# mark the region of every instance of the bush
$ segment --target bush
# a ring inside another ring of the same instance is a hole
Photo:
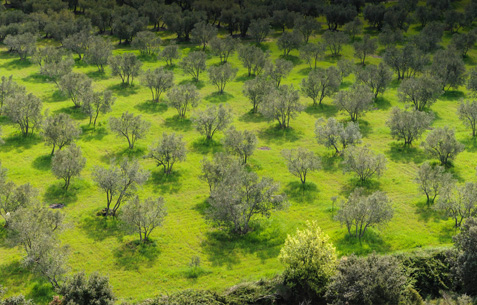
[[[225,305],[226,303],[224,302],[222,297],[215,293],[207,290],[196,290],[188,289],[173,294],[168,296],[164,296],[154,299],[150,299],[143,302],[140,305],[199,305]]]

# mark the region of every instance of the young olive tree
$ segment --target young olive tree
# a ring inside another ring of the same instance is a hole
[[[367,56],[375,53],[377,49],[378,45],[377,43],[377,39],[371,39],[369,35],[364,35],[362,40],[354,42],[353,46],[354,48],[354,56],[360,60],[360,62],[363,66],[365,65],[365,61]]]
[[[194,81],[199,81],[199,79],[200,73],[206,69],[206,63],[207,55],[202,51],[194,51],[189,53],[186,57],[184,57],[180,64],[185,73],[189,74],[193,77]]]
[[[287,77],[291,71],[293,67],[293,64],[289,61],[280,58],[275,61],[275,65],[270,63],[265,67],[265,75],[271,79],[275,84],[277,88],[279,87],[282,79]]]
[[[59,151],[65,146],[71,144],[81,134],[81,130],[74,122],[69,115],[62,113],[46,117],[41,134],[45,139],[45,144],[53,147],[52,148],[51,156],[53,156],[57,147]]]
[[[472,129],[472,137],[475,137],[477,135],[476,130],[477,132],[477,101],[462,101],[459,106],[457,113],[458,113],[459,117],[463,122],[464,124]]]
[[[134,77],[138,76],[141,69],[142,64],[136,56],[135,54],[131,53],[124,53],[124,54],[111,57],[108,60],[109,65],[110,65],[113,76],[120,76],[123,85],[128,85],[126,86],[133,85]]]
[[[322,295],[326,292],[326,288],[332,275],[334,275],[337,263],[337,255],[335,247],[332,244],[328,235],[323,232],[315,221],[306,223],[306,228],[302,230],[297,230],[294,235],[289,235],[285,241],[284,245],[280,251],[279,259],[281,263],[285,265],[284,278],[285,283],[291,285],[301,295]]]
[[[403,80],[398,90],[398,96],[400,101],[404,103],[412,103],[416,110],[423,111],[426,107],[430,107],[437,99],[442,92],[441,88],[438,82],[434,79],[427,76],[423,76],[419,78],[411,78]]]
[[[369,87],[365,85],[360,84],[358,85],[354,85],[350,90],[344,91],[339,91],[334,100],[334,104],[336,105],[338,109],[345,112],[349,114],[351,121],[356,122],[361,114],[370,109],[373,104],[373,94]]]
[[[404,140],[404,145],[412,145],[412,141],[419,139],[422,134],[429,128],[434,117],[431,113],[427,113],[422,111],[415,110],[406,110],[402,111],[399,107],[394,107],[391,112],[391,114],[386,124],[391,130],[391,135],[398,140]]]
[[[32,187],[30,183],[25,184],[17,186],[15,183],[6,180],[6,169],[1,167],[0,172],[1,176],[0,197],[0,214],[5,222],[3,227],[8,228],[12,217],[16,212],[18,210],[23,208],[32,206],[36,202],[38,195],[38,190]]]
[[[232,67],[229,63],[226,63],[219,66],[210,66],[208,70],[209,78],[212,84],[213,84],[218,87],[217,88],[219,93],[222,94],[224,93],[224,90],[227,83],[232,81],[235,77],[238,70],[238,69]]]
[[[242,172],[244,165],[241,160],[227,153],[220,152],[214,154],[212,161],[205,157],[201,162],[201,166],[202,174],[198,177],[202,180],[206,181],[209,187],[210,194],[214,190],[229,176],[238,176]]]
[[[238,56],[241,61],[243,65],[248,71],[248,75],[249,77],[253,75],[257,76],[260,75],[263,70],[268,62],[268,59],[270,55],[269,52],[264,52],[259,48],[255,46],[251,45],[241,45],[238,49]]]
[[[277,120],[278,122],[279,128],[285,129],[290,127],[290,119],[296,117],[298,113],[302,111],[304,107],[299,101],[299,95],[298,90],[294,90],[293,85],[282,85],[282,86],[274,90],[266,97],[261,106],[260,111],[265,117],[271,120]]]
[[[106,90],[102,92],[95,92],[92,90],[88,90],[82,97],[81,107],[83,112],[88,115],[89,119],[89,126],[92,122],[95,129],[97,121],[100,113],[105,114],[111,112],[116,99],[113,95],[111,90]]]
[[[75,108],[80,108],[82,99],[81,96],[92,89],[92,81],[89,77],[82,73],[71,72],[61,77],[58,84],[60,91],[71,99],[73,103]]]
[[[226,150],[231,154],[237,155],[241,160],[243,164],[246,164],[248,159],[253,153],[256,147],[257,142],[257,138],[254,132],[246,130],[242,131],[237,131],[233,126],[225,131],[225,137],[223,141],[223,144]]]
[[[353,146],[349,146],[344,152],[344,159],[343,164],[345,168],[344,171],[347,172],[355,172],[361,182],[364,183],[370,179],[375,175],[380,177],[386,169],[386,165],[387,161],[383,154],[376,154],[372,151],[366,146],[361,147]]]
[[[182,136],[174,133],[168,134],[164,132],[161,139],[155,145],[150,147],[148,155],[145,156],[145,158],[150,158],[155,161],[157,166],[163,166],[163,170],[164,174],[168,175],[172,173],[173,165],[177,162],[181,162],[186,160],[186,143],[182,141]]]
[[[20,58],[20,60],[24,60],[35,52],[36,48],[36,42],[37,38],[34,34],[26,32],[26,33],[14,35],[7,35],[3,41],[5,45],[9,47],[9,51],[16,53]]]
[[[83,157],[82,153],[81,148],[73,143],[65,149],[56,151],[52,159],[52,171],[55,176],[64,180],[65,182],[63,189],[67,192],[71,182],[71,178],[75,176],[79,176],[84,167],[86,163],[86,158]]]
[[[90,40],[92,36],[89,31],[81,31],[68,36],[64,40],[63,38],[62,44],[64,48],[78,55],[79,60],[82,60],[82,56],[85,52],[88,47]]]
[[[205,51],[207,45],[210,40],[217,36],[218,31],[217,28],[210,24],[203,21],[200,22],[195,24],[194,28],[191,32],[192,40],[197,43],[201,45],[202,45],[202,50]]]
[[[376,100],[379,94],[383,94],[389,84],[391,83],[393,74],[392,70],[382,62],[378,65],[369,65],[362,69],[357,69],[356,78],[363,83],[369,87],[372,91]]]
[[[4,109],[3,109],[6,99],[10,96],[16,91],[19,90],[19,85],[15,82],[12,79],[12,74],[8,77],[2,76],[0,80],[0,114],[2,113]]]
[[[427,55],[418,49],[412,44],[406,44],[404,47],[399,49],[394,46],[387,48],[383,57],[384,62],[391,67],[398,76],[398,80],[402,80],[406,78],[415,77],[418,73],[422,72],[429,61],[429,59]]]
[[[98,36],[91,37],[87,48],[84,53],[84,61],[90,65],[94,65],[97,66],[99,72],[104,73],[104,68],[108,63],[109,59],[112,55],[112,44],[108,41]]]
[[[196,107],[198,104],[200,98],[197,89],[194,85],[190,84],[180,85],[173,87],[167,92],[168,102],[169,105],[177,109],[180,118],[185,118],[187,110],[191,107]]]
[[[356,188],[350,195],[347,201],[342,201],[336,217],[342,224],[346,225],[349,235],[359,239],[361,239],[369,227],[385,224],[391,220],[393,216],[393,208],[391,203],[386,194],[381,191],[377,191],[367,196],[363,188]]]
[[[221,63],[225,63],[227,62],[230,55],[233,54],[237,46],[237,43],[232,37],[228,36],[227,37],[223,39],[216,37],[212,39],[211,39],[209,44],[212,52],[215,55],[219,56],[220,60]]]
[[[426,195],[427,199],[426,203],[428,207],[435,202],[436,197],[441,193],[443,189],[450,187],[455,184],[455,181],[450,173],[446,173],[444,167],[436,165],[437,166],[432,166],[429,162],[425,162],[419,167],[415,181],[419,185],[419,189]]]
[[[302,42],[302,38],[300,34],[295,31],[291,32],[285,32],[279,37],[277,41],[277,45],[280,50],[283,50],[283,54],[284,56],[288,56],[293,49],[298,49]]]
[[[448,166],[450,161],[454,159],[459,153],[463,151],[465,146],[462,143],[458,142],[455,136],[454,130],[446,126],[443,128],[437,128],[431,131],[428,135],[425,141],[421,143],[425,150],[429,155],[438,159],[441,163],[441,165]]]
[[[474,216],[477,214],[477,184],[472,182],[468,182],[461,186],[452,185],[444,187],[435,206],[435,209],[443,211],[454,220],[455,227],[457,228],[461,226],[464,220]]]
[[[259,76],[253,79],[248,80],[244,83],[242,92],[249,99],[253,106],[252,111],[253,113],[257,113],[259,109],[259,106],[263,103],[266,98],[273,90],[274,86],[272,82],[263,76]]]
[[[321,30],[321,25],[314,17],[308,16],[299,16],[301,17],[297,17],[294,21],[294,29],[295,29],[300,33],[302,37],[301,37],[306,44],[308,43],[311,36],[316,32],[320,30]]]
[[[341,54],[342,49],[343,45],[347,43],[348,42],[348,38],[345,33],[341,32],[330,31],[326,31],[322,36],[323,39],[326,46],[329,50],[331,52],[331,56],[334,57],[339,57]]]
[[[315,126],[315,132],[316,138],[319,144],[322,144],[329,148],[331,147],[335,149],[336,154],[339,154],[343,151],[349,146],[359,144],[361,143],[362,135],[360,131],[358,123],[350,122],[345,126],[334,118],[331,118],[324,124],[322,117],[321,119],[317,120]]]
[[[139,139],[144,138],[150,126],[150,123],[144,120],[142,120],[141,115],[134,116],[134,114],[126,111],[119,117],[110,117],[109,121],[111,130],[112,131],[117,134],[118,137],[124,137],[128,140],[129,149],[133,149],[136,141]]]
[[[267,19],[255,19],[251,21],[249,29],[250,35],[255,42],[259,44],[263,42],[271,31],[270,21]]]
[[[297,148],[289,150],[289,149],[282,150],[282,155],[287,161],[288,171],[289,169],[290,173],[300,178],[301,184],[305,185],[308,172],[319,170],[321,169],[321,159],[317,156],[311,151],[302,147]]]
[[[40,99],[31,93],[27,94],[24,89],[18,90],[5,100],[4,111],[6,116],[10,118],[11,121],[19,125],[22,135],[25,137],[33,134],[35,129],[40,127],[43,119],[41,112],[42,108],[42,103]]]
[[[159,58],[160,58],[166,61],[166,65],[169,66],[173,66],[173,61],[177,59],[180,59],[181,55],[180,55],[178,46],[174,44],[172,44],[164,47],[160,54],[159,53]]]
[[[446,50],[439,50],[434,54],[433,61],[431,66],[431,70],[434,76],[439,82],[442,90],[445,91],[449,90],[451,88],[457,88],[465,83],[466,78],[465,71],[466,73],[465,65],[464,61],[460,55],[456,53],[455,49],[450,48]]]
[[[62,77],[70,73],[74,64],[74,60],[69,56],[64,57],[60,52],[57,56],[48,56],[43,59],[43,63],[40,67],[40,75],[46,76],[50,80],[54,82],[59,89],[59,82]]]
[[[300,57],[305,59],[305,61],[309,64],[310,68],[312,68],[316,69],[319,61],[324,55],[326,48],[326,46],[322,43],[308,43],[301,47],[300,50]]]
[[[162,68],[157,68],[153,70],[148,69],[142,76],[141,81],[142,84],[150,89],[152,96],[152,102],[159,102],[161,94],[165,92],[173,86],[174,78],[173,72],[166,70]]]
[[[127,230],[132,233],[139,233],[140,243],[147,243],[150,239],[150,235],[154,229],[163,225],[164,219],[167,214],[164,204],[164,197],[152,198],[150,197],[141,201],[137,195],[130,200],[129,200],[127,205],[125,205],[120,216],[121,221],[124,223]]]
[[[301,89],[303,94],[313,100],[313,106],[315,106],[317,99],[320,106],[323,100],[327,96],[331,96],[338,91],[341,83],[341,76],[339,71],[333,65],[325,70],[320,68],[310,71],[307,78],[304,78],[301,83]]]
[[[131,44],[131,47],[140,51],[141,55],[153,55],[158,54],[160,49],[161,41],[160,37],[154,33],[149,31],[142,31],[137,33]]]
[[[93,172],[93,179],[97,184],[106,194],[107,199],[106,204],[106,208],[101,211],[102,216],[116,215],[123,201],[132,197],[137,189],[137,187],[143,184],[148,180],[150,173],[148,171],[141,169],[137,160],[130,161],[126,158],[120,162],[119,166],[111,165],[109,169],[101,167],[96,167]]]
[[[194,124],[198,132],[206,136],[207,141],[211,141],[214,135],[217,131],[225,130],[232,120],[232,116],[231,109],[226,107],[222,103],[218,106],[208,106],[205,110],[196,112],[193,118]]]

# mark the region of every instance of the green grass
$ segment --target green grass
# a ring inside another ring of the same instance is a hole
[[[426,208],[424,196],[420,194],[413,180],[418,166],[428,158],[419,146],[419,141],[410,148],[405,148],[391,138],[389,129],[385,123],[393,106],[404,107],[397,100],[397,82],[377,101],[375,110],[369,112],[358,121],[364,136],[363,142],[377,152],[385,154],[388,160],[388,169],[380,179],[374,179],[368,187],[385,191],[392,200],[395,208],[395,217],[386,227],[370,229],[361,242],[347,237],[345,228],[333,219],[331,196],[346,198],[358,182],[353,175],[343,173],[340,157],[334,156],[333,151],[317,144],[314,138],[314,124],[317,119],[336,116],[340,121],[347,121],[349,117],[337,111],[330,98],[325,98],[322,107],[312,107],[310,99],[301,97],[301,102],[307,106],[305,111],[292,121],[290,130],[278,130],[275,123],[250,113],[251,105],[242,93],[242,84],[249,78],[236,55],[231,56],[230,63],[239,69],[236,80],[227,85],[224,96],[218,94],[203,72],[199,86],[202,99],[198,109],[204,109],[207,104],[227,103],[233,108],[235,128],[257,131],[258,146],[270,149],[257,150],[250,159],[250,167],[261,176],[269,176],[279,181],[290,199],[290,208],[273,213],[270,219],[260,219],[253,224],[254,230],[246,236],[237,237],[215,228],[204,219],[208,189],[206,183],[198,179],[201,160],[222,149],[220,132],[215,136],[213,144],[207,145],[202,136],[196,132],[189,118],[179,120],[175,109],[163,104],[152,104],[149,90],[139,84],[138,78],[132,87],[122,88],[119,78],[111,77],[108,67],[105,74],[97,73],[96,67],[77,62],[75,70],[91,77],[97,90],[112,89],[117,99],[111,114],[100,116],[96,131],[88,127],[88,119],[72,107],[73,103],[60,94],[55,85],[38,75],[38,67],[7,53],[3,46],[0,55],[0,76],[13,74],[14,80],[44,100],[44,111],[69,113],[81,126],[84,132],[78,141],[88,162],[80,178],[74,180],[68,194],[62,193],[61,184],[51,173],[50,147],[46,147],[39,136],[25,139],[19,136],[18,128],[2,116],[1,123],[5,144],[0,147],[0,159],[10,179],[19,184],[28,182],[38,188],[45,205],[62,202],[69,227],[61,236],[62,241],[70,246],[70,273],[84,270],[88,273],[97,271],[109,277],[119,301],[137,301],[186,288],[195,288],[220,290],[245,280],[254,280],[280,273],[283,269],[277,257],[287,235],[302,227],[307,220],[316,220],[325,232],[330,235],[341,256],[352,253],[365,254],[375,251],[383,253],[452,244],[453,224],[440,214]],[[125,234],[116,221],[95,216],[105,205],[105,196],[94,184],[91,175],[94,166],[108,166],[111,158],[125,156],[142,157],[164,131],[182,133],[188,149],[187,162],[175,164],[173,176],[164,177],[152,160],[139,158],[142,166],[151,171],[151,178],[138,192],[140,196],[164,196],[168,213],[163,228],[159,228],[151,235],[154,243],[143,247],[135,245],[138,236]],[[437,115],[432,127],[448,125],[455,128],[458,139],[466,145],[466,150],[457,157],[451,172],[461,181],[475,181],[475,173],[477,145],[456,115],[459,99],[467,94],[464,88],[445,94],[431,109]],[[9,294],[23,293],[41,303],[49,302],[53,293],[46,282],[33,276],[21,266],[22,250],[9,247],[5,241],[5,230],[0,228],[0,284],[9,288]],[[147,137],[138,141],[134,152],[127,152],[127,141],[112,134],[107,126],[108,116],[119,116],[124,110],[140,114],[152,124]],[[306,191],[302,190],[299,180],[288,172],[280,150],[300,146],[311,149],[323,158],[323,169],[308,176]],[[294,65],[292,72],[282,83],[294,84],[296,88],[309,69],[296,50],[291,53]],[[177,65],[172,68],[176,83],[190,82],[190,78]],[[275,60],[281,55],[273,39],[264,44]],[[164,66],[165,62],[146,59],[142,69]],[[190,270],[189,263],[194,256],[200,257],[202,270]],[[348,44],[343,51],[343,58],[353,58],[353,48]],[[327,67],[336,63],[337,59],[326,57],[319,66]],[[180,44],[183,54],[187,54],[195,45]],[[207,65],[218,63],[218,58],[209,54]],[[367,58],[367,63],[377,64],[381,59],[377,56]],[[131,52],[127,47],[118,46],[114,53]],[[347,87],[355,81],[352,75],[343,82]],[[174,38],[165,32],[161,32],[162,39]],[[477,50],[469,51],[470,58],[477,56]],[[447,34],[444,42],[451,40]],[[415,33],[414,27],[408,33]]]

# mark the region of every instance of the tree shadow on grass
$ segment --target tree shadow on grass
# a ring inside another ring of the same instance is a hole
[[[183,81],[179,82],[179,85],[191,84],[195,86],[196,86],[196,88],[200,90],[201,89],[204,87],[205,87],[205,82],[202,80],[196,81],[192,79],[187,79],[185,80],[181,80]]]
[[[333,149],[333,152],[329,154],[322,156],[321,161],[322,167],[324,171],[330,172],[334,172],[338,170],[338,169],[341,165],[343,159],[339,155],[335,154]]]
[[[438,211],[433,208],[433,203],[432,203],[428,206],[426,201],[425,200],[423,201],[419,201],[416,205],[416,212],[420,221],[428,222],[431,220],[437,223],[442,221],[446,221],[441,212]]]
[[[68,100],[70,99],[59,90],[55,90],[52,94],[44,98],[44,100],[46,103],[50,103],[63,102]]]
[[[224,93],[214,92],[205,97],[204,99],[209,102],[214,103],[222,103],[226,102],[235,96],[225,92]]]
[[[281,54],[283,55],[278,56],[282,59],[290,61],[295,66],[300,64],[304,62],[297,56],[291,55],[285,55]]]
[[[385,153],[391,160],[395,162],[408,163],[412,162],[418,164],[422,163],[427,159],[427,155],[425,154],[423,150],[416,147],[403,146],[401,143],[394,142],[389,145],[389,150],[386,150]]]
[[[452,224],[453,225],[447,225],[441,226],[439,233],[438,240],[439,238],[439,242],[444,243],[452,243],[453,241],[453,236],[454,236],[459,232],[457,228]]]
[[[162,169],[162,166],[155,168],[157,169],[151,172],[151,177],[146,184],[152,184],[154,188],[154,191],[157,191],[162,194],[165,193],[173,194],[179,192],[182,186],[181,180],[182,174],[178,171],[173,171],[169,174],[165,174]]]
[[[39,170],[46,171],[51,169],[51,163],[52,157],[49,153],[48,155],[43,155],[38,157],[34,159],[32,163],[32,167]]]
[[[188,131],[192,129],[192,122],[190,119],[186,118],[181,118],[177,115],[174,116],[169,118],[166,118],[164,122],[164,126],[180,131]]]
[[[139,241],[132,241],[122,245],[118,248],[113,251],[113,254],[116,260],[117,266],[126,270],[137,270],[141,265],[154,262],[160,254],[161,252],[156,243],[157,242],[151,241],[147,243],[142,243]]]
[[[121,226],[121,223],[116,219],[110,216],[106,217],[102,216],[89,216],[91,217],[84,218],[79,225],[81,229],[85,232],[87,236],[95,241],[102,241],[108,238],[113,237],[117,238],[118,242],[122,242],[125,233]]]
[[[202,154],[206,154],[210,153],[214,154],[223,150],[223,147],[221,143],[214,140],[208,140],[202,137],[192,142],[192,150],[193,150],[198,153]]]
[[[134,108],[135,108],[143,112],[150,113],[162,113],[166,111],[167,111],[168,107],[166,103],[164,102],[157,102],[148,101],[141,103],[134,106]]]
[[[313,115],[324,114],[327,118],[336,116],[337,112],[338,114],[338,110],[335,105],[330,105],[322,103],[321,104],[317,104],[315,105],[311,104],[305,108],[305,112],[310,115]]]
[[[43,83],[41,84],[47,83],[49,82],[49,78],[47,76],[39,74],[40,73],[33,73],[21,79],[25,82],[34,83]]]
[[[288,183],[285,188],[285,192],[290,199],[296,202],[303,203],[310,203],[314,202],[319,195],[319,190],[316,184],[312,182],[308,182],[305,184],[303,184],[299,181],[294,181]]]
[[[286,142],[294,142],[298,140],[302,137],[302,133],[299,132],[292,128],[282,129],[275,125],[276,126],[271,126],[258,132],[258,137],[264,140],[268,143],[270,142],[274,142],[278,144],[282,144]]]
[[[39,135],[35,134],[24,137],[24,136],[20,134],[17,134],[4,138],[4,144],[0,146],[0,151],[10,151],[14,149],[18,152],[21,152],[27,149],[29,149],[33,146],[38,144],[41,143],[42,139]]]
[[[248,73],[246,73],[242,75],[235,78],[235,81],[240,82],[244,82],[248,80],[254,79],[256,77],[252,76],[248,76]]]
[[[465,145],[465,150],[471,152],[476,152],[477,150],[477,137],[472,137],[470,133],[469,137],[462,141],[460,141],[461,143]]]
[[[50,283],[43,279],[35,277],[35,278],[28,281],[32,285],[30,293],[26,294],[26,299],[31,299],[37,304],[49,304],[53,298],[57,294]]]
[[[388,253],[391,249],[391,245],[385,242],[378,233],[373,228],[369,228],[359,242],[358,238],[351,236],[346,232],[345,236],[334,243],[340,253],[343,253],[344,255],[348,255],[353,253],[357,255],[364,255],[369,254],[373,252],[382,253]]]
[[[133,149],[125,148],[119,151],[115,152],[109,152],[107,156],[102,156],[108,158],[109,160],[113,159],[117,160],[121,160],[125,158],[131,159],[135,158],[139,158],[145,155],[146,153],[146,149],[142,147],[138,147],[137,144]]]
[[[78,198],[78,193],[82,190],[86,188],[83,181],[73,178],[71,184],[66,192],[63,188],[63,181],[58,181],[51,185],[47,187],[43,197],[44,201],[49,204],[62,204],[67,205],[71,203],[76,202]]]
[[[340,85],[339,89],[342,90],[344,90],[350,87],[353,83],[350,81],[343,81]]]
[[[102,72],[98,70],[94,70],[96,71],[93,71],[85,73],[87,76],[95,81],[105,80],[111,78],[104,72]]]
[[[126,97],[137,93],[139,87],[135,85],[130,85],[119,83],[121,84],[112,85],[106,88],[114,92],[116,95]]]
[[[23,60],[19,59],[13,59],[15,60],[11,60],[1,66],[7,70],[15,70],[27,68],[32,66],[34,64],[27,59]]]
[[[350,179],[345,183],[342,185],[340,193],[342,196],[347,198],[355,189],[359,187],[363,188],[369,192],[369,193],[380,190],[381,183],[378,181],[379,177],[373,176],[372,178],[365,181],[361,181],[360,179],[355,176],[354,177]]]
[[[104,127],[96,127],[96,129],[91,125],[83,125],[85,126],[81,126],[82,130],[83,134],[82,132],[81,138],[82,140],[87,142],[95,140],[100,141],[108,134],[108,130],[103,126]]]
[[[370,133],[371,134],[373,129],[372,128],[371,124],[367,121],[365,121],[361,119],[359,119],[358,122],[360,131],[363,137],[367,137]]]
[[[226,266],[229,268],[240,263],[240,257],[244,254],[254,254],[263,261],[272,258],[277,257],[286,238],[286,234],[280,225],[271,221],[263,221],[251,223],[252,231],[242,236],[236,235],[227,230],[217,230],[206,233],[206,238],[201,245],[213,266]]]
[[[454,90],[449,90],[447,91],[438,98],[445,101],[458,101],[465,97],[465,95],[462,91]]]
[[[299,74],[301,75],[308,76],[312,69],[311,67],[308,67],[304,68],[298,71]]]
[[[65,107],[54,111],[54,113],[63,113],[67,114],[72,118],[76,120],[82,120],[88,118],[88,116],[78,107]]]
[[[157,55],[153,54],[142,54],[138,56],[138,60],[139,59],[143,62],[157,62],[158,60]]]
[[[389,100],[388,100],[381,96],[375,99],[375,104],[378,109],[384,110],[388,110],[392,106]]]
[[[252,122],[255,123],[264,122],[269,120],[259,113],[254,113],[251,111],[250,111],[244,114],[239,117],[239,121],[245,122],[248,123]]]

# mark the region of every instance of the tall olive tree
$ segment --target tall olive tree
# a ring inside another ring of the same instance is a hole
[[[450,161],[454,159],[459,153],[463,151],[465,146],[456,139],[454,130],[446,126],[442,128],[437,128],[431,131],[428,135],[425,141],[421,143],[425,150],[429,155],[438,159],[441,163],[441,165],[448,166]]]
[[[316,138],[319,144],[323,144],[327,147],[335,149],[336,154],[339,154],[343,151],[349,146],[361,143],[362,135],[360,131],[358,123],[353,122],[349,122],[346,126],[338,121],[334,118],[330,118],[326,123],[322,122],[325,120],[321,119],[317,120],[315,126],[315,132]]]
[[[186,84],[184,85],[179,85],[170,89],[167,94],[168,100],[168,104],[173,107],[177,109],[180,118],[185,118],[187,110],[191,107],[197,107],[199,100],[199,94],[195,86],[190,84]]]
[[[65,149],[56,151],[52,159],[52,171],[55,176],[64,180],[65,182],[63,188],[67,192],[70,185],[71,179],[75,176],[79,176],[84,167],[86,163],[86,158],[83,157],[82,153],[81,148],[73,143]]]
[[[100,113],[105,114],[111,112],[116,99],[113,95],[111,90],[106,90],[102,92],[94,92],[92,89],[83,94],[82,99],[81,106],[84,113],[88,115],[89,119],[89,124],[93,123],[95,129],[97,121]]]
[[[290,127],[290,120],[298,115],[298,113],[302,111],[304,107],[299,101],[299,95],[298,90],[294,89],[293,85],[283,85],[278,88],[274,90],[265,98],[259,111],[266,117],[271,120],[277,120],[278,122],[279,128],[285,129]]]
[[[378,65],[369,65],[362,69],[357,69],[356,76],[357,79],[371,88],[375,99],[377,98],[379,94],[383,94],[389,84],[391,83],[393,74],[392,70],[382,62]]]
[[[141,115],[136,116],[132,113],[126,111],[119,117],[110,117],[109,124],[112,131],[117,134],[118,137],[125,137],[127,140],[129,149],[133,149],[135,144],[137,140],[145,137],[150,127],[150,123],[142,119]]]
[[[150,89],[152,96],[152,102],[159,102],[161,94],[165,92],[173,86],[174,76],[172,71],[168,71],[162,68],[157,68],[153,70],[148,69],[142,76],[141,81],[142,84]]]
[[[253,113],[257,113],[260,105],[264,102],[265,98],[271,93],[274,88],[273,82],[262,76],[260,76],[253,79],[248,80],[244,83],[242,91],[245,96],[249,99],[253,106],[252,111]]]
[[[290,173],[300,178],[301,183],[304,185],[306,182],[307,174],[312,171],[315,171],[321,169],[321,160],[314,152],[302,147],[297,148],[289,150],[289,149],[282,150],[282,155],[287,161],[288,171],[289,169]]]
[[[304,78],[301,83],[301,89],[304,95],[312,99],[313,101],[313,105],[315,106],[318,99],[318,104],[321,105],[322,101],[326,96],[330,96],[339,90],[341,82],[341,76],[339,71],[333,65],[325,70],[320,68],[310,71],[307,78]]]
[[[249,130],[240,131],[236,130],[233,126],[225,131],[225,137],[223,141],[223,144],[226,150],[230,153],[236,155],[241,159],[243,164],[246,164],[248,159],[253,153],[256,147],[257,142],[257,138],[254,132],[248,131]]]
[[[477,135],[476,130],[477,132],[477,101],[470,101],[466,100],[468,101],[462,101],[459,106],[457,113],[458,113],[459,117],[463,122],[464,124],[472,129],[472,137],[475,137]]]
[[[42,109],[42,103],[40,99],[31,93],[27,93],[23,88],[14,93],[5,100],[4,111],[6,115],[10,118],[10,120],[19,125],[22,135],[26,137],[32,134],[36,129],[40,127],[43,119],[41,111]]]
[[[336,105],[338,109],[345,112],[349,114],[350,117],[353,122],[357,121],[359,116],[363,114],[366,111],[370,109],[373,104],[373,94],[369,87],[365,85],[359,84],[353,86],[350,90],[344,91],[339,91],[334,100],[334,104]]]
[[[438,81],[431,77],[427,76],[423,76],[418,78],[411,78],[403,80],[398,90],[398,96],[400,101],[404,103],[412,103],[416,110],[423,111],[426,107],[430,107],[437,99],[442,92],[441,88]]]
[[[206,140],[212,140],[214,134],[218,131],[225,130],[232,120],[232,114],[231,109],[227,107],[222,104],[218,106],[208,106],[204,111],[198,111],[194,114],[193,121],[196,128],[198,132],[206,136]]]
[[[92,86],[92,80],[86,75],[82,73],[71,72],[61,77],[58,84],[60,89],[62,93],[66,95],[71,99],[73,103],[75,108],[81,107],[82,95],[86,94],[86,92],[91,90]]]
[[[394,107],[391,112],[391,115],[386,123],[391,130],[391,135],[398,140],[404,140],[404,145],[412,145],[412,141],[419,139],[422,134],[428,129],[434,117],[431,113],[427,113],[422,111],[414,110],[405,110],[403,111],[397,107]]]
[[[120,76],[123,85],[128,85],[126,86],[133,85],[134,77],[138,76],[142,65],[141,61],[137,58],[135,54],[131,53],[124,53],[124,54],[111,57],[108,60],[108,64],[110,65],[113,76]]]
[[[450,173],[446,173],[444,167],[438,165],[432,166],[429,162],[425,162],[418,168],[417,175],[415,181],[419,185],[419,189],[426,195],[427,200],[426,202],[428,207],[435,202],[436,197],[444,190],[449,187],[452,187],[455,183],[455,181]]]
[[[60,113],[58,114],[46,117],[41,134],[45,139],[45,145],[52,145],[52,150],[51,155],[53,156],[57,147],[59,151],[65,146],[71,144],[81,134],[81,130],[68,114]]]
[[[223,95],[226,84],[234,79],[238,70],[238,69],[232,67],[228,62],[219,66],[210,66],[208,70],[209,78],[212,84],[214,84],[217,88],[219,93]]]
[[[343,164],[345,168],[343,169],[347,172],[354,172],[362,183],[366,182],[374,176],[381,176],[386,169],[386,165],[387,161],[383,154],[375,154],[369,147],[365,146],[360,147],[356,146],[350,146],[345,150],[344,155],[344,159]]]
[[[181,162],[186,160],[186,143],[182,139],[183,137],[174,133],[168,134],[164,132],[161,139],[154,145],[149,148],[149,153],[144,157],[153,159],[156,163],[157,166],[163,166],[163,171],[165,175],[171,174],[173,166],[177,162]]]
[[[205,53],[202,51],[194,51],[189,53],[186,57],[184,57],[180,64],[185,73],[189,74],[193,77],[194,81],[199,81],[199,79],[200,73],[206,69],[206,61],[207,57]]]

